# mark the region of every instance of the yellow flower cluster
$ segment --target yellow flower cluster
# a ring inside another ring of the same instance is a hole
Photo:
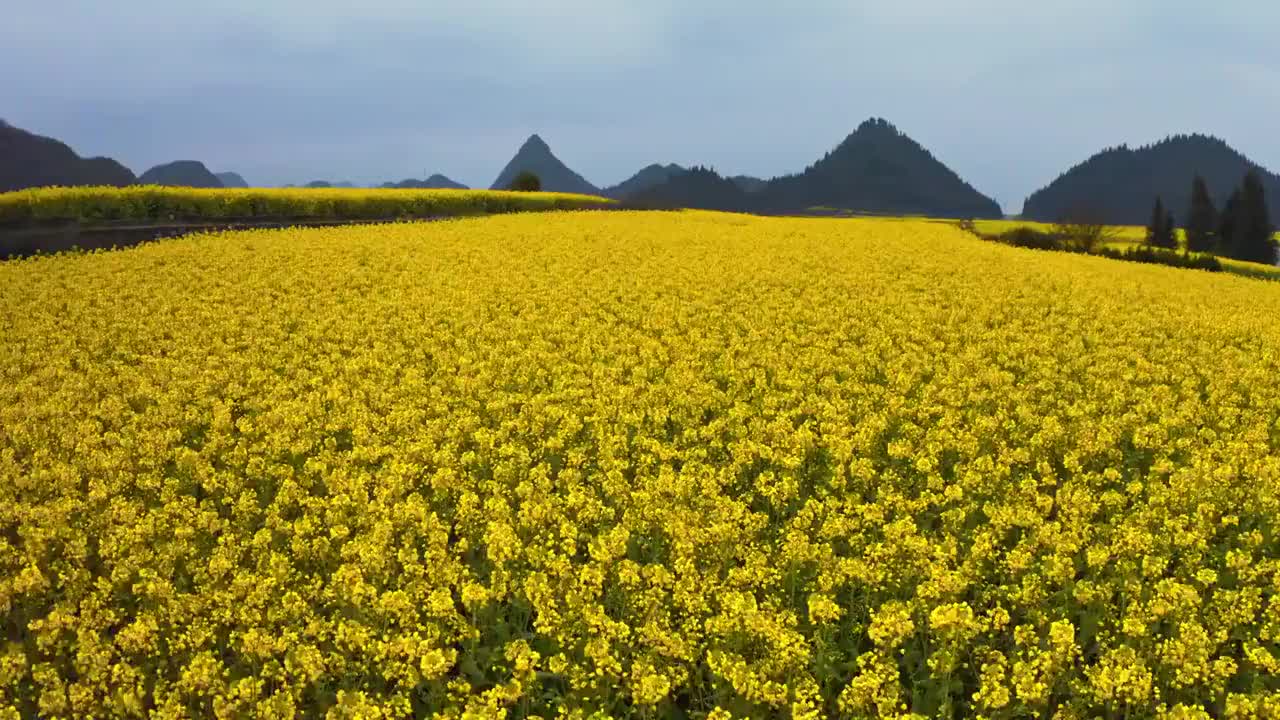
[[[1280,702],[1280,291],[1254,280],[984,244],[945,224],[907,221],[774,219],[703,213],[613,213],[513,215],[432,224],[206,235],[111,252],[0,264],[0,717],[848,718],[1275,718]]]
[[[602,208],[614,203],[606,198],[568,193],[438,189],[277,188],[209,189],[164,186],[78,187],[43,187],[0,193],[0,222],[58,219],[92,223],[106,221],[204,221],[224,219],[374,219],[446,217],[512,212]]]

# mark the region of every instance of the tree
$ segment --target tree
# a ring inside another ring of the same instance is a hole
[[[1274,265],[1276,258],[1276,244],[1274,238],[1275,228],[1270,219],[1265,196],[1265,189],[1260,176],[1253,169],[1245,175],[1239,190],[1239,200],[1235,209],[1235,219],[1232,229],[1234,235],[1232,244],[1235,252],[1232,256],[1237,259]]]
[[[539,177],[535,174],[529,171],[521,171],[513,180],[507,189],[514,191],[536,192],[541,190],[541,182]]]
[[[1067,249],[1082,252],[1093,253],[1117,236],[1115,228],[1105,223],[1105,215],[1093,207],[1078,205],[1071,210],[1063,214],[1053,228],[1053,233],[1062,239]]]
[[[1202,176],[1197,174],[1193,179],[1190,206],[1185,228],[1188,252],[1212,252],[1217,242],[1218,216],[1206,183]]]
[[[1169,213],[1165,208],[1161,198],[1157,196],[1153,207],[1151,219],[1147,227],[1145,243],[1150,246],[1168,249],[1176,249],[1177,245],[1173,224]]]
[[[1223,208],[1218,220],[1217,241],[1215,247],[1217,254],[1225,255],[1231,257],[1235,257],[1235,230],[1239,208],[1241,203],[1240,190],[1236,189],[1229,197]]]

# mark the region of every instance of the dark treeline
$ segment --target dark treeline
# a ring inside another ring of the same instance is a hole
[[[1174,213],[1166,207],[1162,197],[1157,196],[1149,211],[1144,243],[1131,247],[1118,248],[1110,245],[1119,238],[1118,227],[1085,213],[1064,213],[1061,219],[1046,229],[1025,226],[994,234],[980,232],[972,221],[961,221],[961,228],[985,239],[1024,248],[1093,254],[1122,260],[1215,271],[1224,269],[1216,255],[1269,265],[1275,263],[1278,245],[1267,205],[1264,183],[1258,172],[1250,169],[1228,197],[1225,207],[1220,211],[1215,207],[1208,183],[1199,175],[1192,178],[1189,190],[1190,204],[1183,226],[1185,244],[1178,242],[1179,225]]]
[[[1195,192],[1194,177],[1199,176],[1204,184],[1202,190],[1217,207],[1223,207],[1246,173],[1254,172],[1270,197],[1280,196],[1280,177],[1263,169],[1218,138],[1194,134],[1174,136],[1154,144],[1133,149],[1123,146],[1105,149],[1072,168],[1027,199],[1021,216],[1026,219],[1053,223],[1068,215],[1087,215],[1101,222],[1122,225],[1148,225],[1153,199],[1160,196],[1165,207],[1181,222],[1186,222]]]
[[[1274,264],[1276,259],[1275,228],[1270,218],[1263,179],[1257,171],[1251,169],[1228,197],[1221,212],[1216,208],[1205,179],[1198,175],[1193,178],[1190,191],[1190,206],[1187,211],[1184,227],[1187,251],[1209,253],[1259,263]],[[1157,196],[1147,228],[1146,244],[1154,248],[1177,249],[1176,224],[1173,214],[1165,209],[1161,198]]]
[[[960,222],[961,228],[983,239],[1022,248],[1097,255],[1119,260],[1217,272],[1224,269],[1217,257],[1207,254],[1176,250],[1176,235],[1172,235],[1173,247],[1159,233],[1167,232],[1172,234],[1172,226],[1169,214],[1161,209],[1156,229],[1148,227],[1148,240],[1145,244],[1124,248],[1111,247],[1107,244],[1117,238],[1116,228],[1110,225],[1080,221],[1056,223],[1047,230],[1023,226],[995,234],[980,232],[972,221]],[[1152,237],[1160,238],[1164,245],[1152,244]]]

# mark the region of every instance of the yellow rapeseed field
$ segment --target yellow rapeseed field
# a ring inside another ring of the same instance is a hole
[[[947,224],[883,220],[770,219],[718,214],[580,212],[399,225],[200,236],[112,252],[0,264],[0,597],[5,635],[0,670],[0,717],[811,718],[1273,718],[1280,715],[1280,286],[1237,277],[986,244]]]
[[[122,187],[39,187],[0,193],[0,224],[55,220],[74,220],[89,224],[109,222],[135,222],[212,221],[234,219],[322,219],[387,220],[392,218],[462,216],[509,212],[604,208],[614,201],[600,197],[565,193],[446,189],[277,188],[216,189],[141,185]]]
[[[1280,267],[1224,257],[1217,258],[1226,271],[1248,277],[1261,279],[1280,280]],[[974,221],[975,229],[980,233],[996,235],[1022,227],[1029,228],[1043,232],[1052,232],[1054,224],[1033,221],[1015,220],[979,220]],[[1146,228],[1141,226],[1113,226],[1108,230],[1109,235],[1103,246],[1123,251],[1145,241]],[[1185,236],[1182,228],[1176,228],[1175,234],[1181,246],[1185,246]],[[1280,232],[1275,237],[1280,243]]]

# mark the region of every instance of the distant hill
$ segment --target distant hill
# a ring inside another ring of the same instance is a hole
[[[506,165],[492,185],[491,189],[503,189],[508,188],[519,173],[526,171],[536,174],[540,180],[542,190],[547,191],[599,195],[601,191],[562,163],[551,151],[549,147],[538,135],[534,134],[522,145],[510,162]]]
[[[155,166],[144,173],[138,178],[139,183],[144,184],[201,188],[223,188],[222,182],[199,161],[183,160]]]
[[[756,177],[745,175],[739,175],[728,178],[746,192],[753,193],[763,190],[767,186],[768,181]]]
[[[436,173],[425,180],[413,179],[407,179],[397,182],[389,182],[381,184],[381,188],[407,189],[469,189],[466,185],[458,183],[443,175]]]
[[[1111,224],[1145,224],[1149,220],[1154,200],[1158,194],[1180,224],[1186,220],[1193,177],[1198,173],[1203,176],[1219,209],[1249,169],[1256,169],[1262,177],[1267,196],[1273,203],[1280,203],[1280,177],[1260,167],[1219,138],[1193,134],[1174,136],[1153,144],[1133,149],[1123,145],[1103,150],[1064,173],[1047,186],[1035,192],[1025,202],[1022,217],[1051,223],[1072,214],[1084,214]]]
[[[286,185],[283,187],[299,187],[313,189],[336,188],[354,188],[357,186],[353,183],[348,181],[341,181],[337,182],[325,180],[312,180],[300,186],[290,185]]]
[[[601,194],[608,198],[621,199],[666,182],[674,175],[685,172],[685,168],[675,164],[660,165],[656,163],[644,167],[630,178],[615,185],[602,190]]]
[[[29,132],[0,121],[0,192],[20,189],[28,187],[94,185],[124,186],[136,183],[134,173],[113,159],[102,157],[82,158],[67,145],[57,140]]]
[[[626,204],[643,208],[688,208],[744,212],[753,209],[752,198],[731,180],[723,177],[710,168],[695,167],[670,177],[666,182],[641,190],[626,197]]]
[[[998,204],[972,187],[920,145],[883,119],[872,119],[864,122],[833,150],[801,173],[773,179],[752,196],[756,204],[765,211],[796,211],[815,206],[829,206],[865,212],[892,214],[912,214],[958,218],[1001,218],[1003,214]]]
[[[248,188],[249,186],[242,176],[234,172],[215,173],[215,175],[225,188]]]

